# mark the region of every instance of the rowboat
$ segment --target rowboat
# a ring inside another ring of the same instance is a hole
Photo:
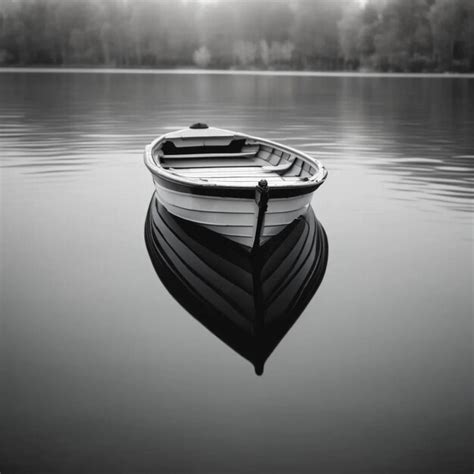
[[[258,376],[262,374],[265,362],[302,313],[316,292],[324,276],[328,258],[328,243],[324,229],[315,216],[311,206],[304,215],[297,218],[277,235],[272,237],[251,253],[241,244],[230,241],[224,236],[199,225],[172,215],[155,194],[150,203],[145,224],[145,241],[151,261],[161,281],[175,299],[198,321],[233,350],[252,363]]]
[[[145,163],[152,175],[159,199],[171,214],[201,225],[231,240],[249,247],[261,245],[272,236],[276,235],[295,219],[306,212],[314,192],[326,179],[327,171],[318,160],[297,150],[265,139],[197,123],[187,128],[162,135],[146,146],[144,157]]]

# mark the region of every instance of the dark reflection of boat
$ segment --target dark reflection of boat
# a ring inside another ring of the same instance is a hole
[[[298,218],[280,233],[252,252],[247,248],[203,227],[170,214],[154,195],[150,204],[145,225],[145,239],[148,251],[156,272],[167,289],[181,305],[208,329],[234,350],[253,364],[258,375],[262,374],[264,363],[303,311],[317,290],[325,273],[328,256],[328,243],[324,229],[317,220],[311,207],[305,215]]]

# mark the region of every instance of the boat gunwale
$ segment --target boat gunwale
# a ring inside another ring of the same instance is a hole
[[[158,137],[145,147],[144,158],[145,164],[151,173],[162,181],[163,186],[173,189],[173,183],[186,187],[187,192],[194,194],[220,195],[220,192],[233,191],[236,197],[240,197],[243,193],[252,197],[250,193],[254,193],[255,185],[242,185],[215,183],[206,182],[202,183],[192,180],[175,172],[169,171],[156,161],[153,155],[156,148],[160,143],[167,139],[169,135],[177,132],[169,132]],[[290,195],[305,194],[313,192],[325,181],[328,174],[327,170],[320,161],[301,151],[291,147],[266,139],[246,134],[238,133],[223,129],[216,129],[222,132],[229,132],[229,137],[236,138],[243,138],[257,141],[264,145],[273,146],[280,150],[292,153],[310,165],[317,167],[318,171],[312,176],[305,181],[271,187],[270,190],[276,192],[283,197]],[[211,134],[204,138],[212,138]],[[187,137],[183,140],[193,138]]]

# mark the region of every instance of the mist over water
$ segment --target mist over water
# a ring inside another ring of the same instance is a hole
[[[462,473],[471,471],[473,186],[474,180],[474,80],[455,78],[310,77],[190,74],[102,74],[0,73],[0,193],[1,337],[0,472],[187,472]],[[141,158],[144,146],[157,136],[197,121],[265,137],[298,148],[319,158],[329,170],[328,180],[315,194],[312,206],[326,232],[330,250],[325,276],[315,296],[267,360],[263,377],[257,377],[251,365],[188,314],[160,283],[145,246],[144,225],[154,186]]]

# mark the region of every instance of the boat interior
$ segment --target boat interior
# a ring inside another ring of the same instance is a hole
[[[296,154],[286,151],[251,138],[205,137],[207,138],[181,138],[165,139],[154,151],[155,160],[165,169],[186,179],[210,182],[216,184],[230,184],[253,185],[260,179],[266,179],[269,185],[279,185],[303,183],[307,181],[319,171],[317,167]]]

